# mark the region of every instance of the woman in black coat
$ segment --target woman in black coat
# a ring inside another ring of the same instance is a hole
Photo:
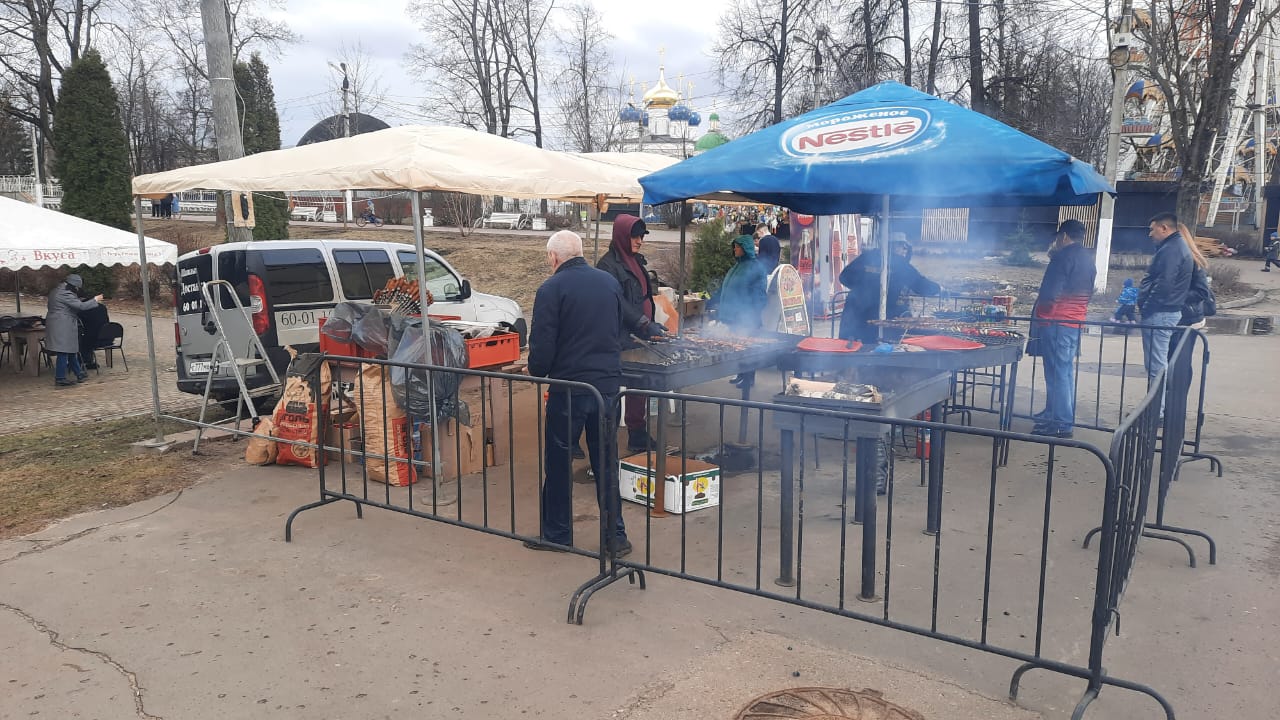
[[[666,334],[665,328],[654,320],[654,290],[646,266],[646,259],[639,251],[648,230],[643,220],[635,216],[620,214],[614,220],[610,249],[597,261],[597,268],[610,274],[618,281],[622,289],[624,331],[642,338],[659,337]],[[635,452],[657,449],[647,430],[647,400],[641,397],[627,397],[624,403],[624,423],[628,430],[628,449]],[[635,347],[635,343],[624,337],[623,348]]]

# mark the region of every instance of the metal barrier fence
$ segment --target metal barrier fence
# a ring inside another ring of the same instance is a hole
[[[301,512],[341,501],[353,501],[361,518],[363,505],[388,510],[599,559],[604,569],[605,529],[619,513],[617,498],[602,497],[600,545],[574,544],[570,518],[567,544],[543,541],[544,498],[550,462],[571,466],[573,441],[560,449],[564,456],[542,451],[544,435],[555,430],[558,437],[574,438],[584,430],[589,439],[612,437],[613,421],[605,410],[610,406],[595,388],[587,384],[503,373],[374,359],[327,356],[338,368],[349,367],[354,371],[350,381],[338,380],[333,404],[324,403],[319,365],[309,378],[320,424],[316,455],[328,457],[318,463],[319,499],[294,509],[285,522],[285,540],[291,542],[293,522]],[[589,428],[571,413],[565,413],[565,428],[544,427],[545,397],[567,394],[594,410],[597,426]],[[524,412],[536,421],[536,433],[525,449],[533,451],[537,461],[521,463],[518,476],[515,455],[521,449],[515,426],[517,387],[535,390]],[[475,380],[469,396],[479,407],[478,417],[448,400],[467,378]],[[592,465],[600,469],[617,465],[612,443],[592,442]],[[558,487],[568,508],[573,508],[573,484],[566,474]],[[356,410],[359,433],[332,421]],[[499,464],[489,453],[490,447],[501,448],[507,462]],[[472,427],[481,428],[479,458]],[[408,400],[392,396],[396,392],[416,394]],[[355,448],[347,440],[358,435],[362,442]],[[404,402],[419,412],[398,408]],[[527,497],[531,489],[537,490],[534,501]],[[380,368],[375,379],[367,369]],[[328,459],[336,460],[332,471]],[[369,451],[372,444],[382,451]]]
[[[286,522],[286,541],[300,512],[342,501],[379,508],[513,539],[542,544],[548,462],[556,456],[543,452],[543,436],[557,435],[567,463],[582,422],[571,413],[562,435],[544,425],[544,392],[578,392],[598,415],[593,455],[599,504],[598,545],[558,544],[557,549],[598,559],[597,574],[572,593],[567,618],[580,624],[592,594],[624,578],[644,590],[646,571],[809,608],[1017,660],[1009,695],[1016,698],[1021,678],[1029,669],[1045,669],[1088,682],[1074,716],[1079,719],[1104,685],[1125,688],[1153,697],[1173,720],[1173,708],[1155,689],[1106,674],[1102,653],[1144,534],[1164,376],[1119,426],[1108,455],[1088,443],[946,423],[951,377],[942,372],[879,404],[884,416],[809,405],[780,394],[770,403],[648,391],[625,393],[679,406],[679,456],[667,459],[673,483],[650,472],[657,465],[654,451],[620,459],[640,472],[627,479],[615,475],[616,412],[623,398],[606,398],[587,385],[517,375],[379,360],[329,357],[365,369],[339,389],[330,408],[319,376],[309,377],[323,441],[286,443],[314,451],[317,460],[336,454],[334,468],[318,462],[319,499],[295,509]],[[493,426],[495,442],[505,434],[506,468],[486,457],[471,474],[459,462],[465,443],[459,408],[442,399],[438,384],[474,378],[482,436]],[[885,440],[900,435],[915,436],[920,485],[904,482]],[[362,438],[382,438],[382,452],[348,445],[339,421],[350,397],[360,398]],[[409,408],[400,427],[385,420],[398,415],[388,372],[429,400],[426,413]],[[1080,552],[1067,528],[1085,518],[1100,517],[1097,555]],[[688,482],[698,451],[722,468],[714,489]],[[630,515],[635,555],[623,558],[612,534],[623,515]],[[830,447],[826,455],[842,461],[818,467],[807,462],[807,436]],[[647,509],[660,482],[679,517],[654,523],[664,508]],[[384,481],[407,469],[431,483],[398,487],[373,481],[379,470]],[[536,432],[521,446],[514,426],[520,410],[534,418]],[[421,443],[416,454],[406,434],[417,426]],[[933,421],[905,419],[918,413],[931,408]],[[1004,445],[1012,448],[1010,466],[1000,463]],[[727,442],[746,429],[747,445]],[[618,495],[637,503],[622,512]],[[883,507],[875,485],[884,477]],[[777,547],[777,570],[766,560]],[[1190,333],[1178,345],[1181,354],[1190,343]],[[1076,649],[1088,637],[1088,656]],[[536,463],[520,452],[532,448]],[[1073,482],[1054,482],[1066,472]]]
[[[630,522],[637,551],[632,557],[610,559],[605,571],[583,584],[570,600],[568,620],[581,624],[590,596],[623,578],[644,588],[644,573],[656,573],[850,618],[1021,661],[1010,687],[1014,698],[1024,672],[1037,667],[1088,681],[1075,716],[1079,717],[1106,684],[1148,694],[1173,718],[1171,705],[1152,688],[1108,675],[1102,665],[1102,649],[1134,561],[1152,474],[1155,446],[1153,392],[1127,421],[1108,456],[1087,443],[929,421],[890,418],[827,408],[715,398],[684,394],[628,390],[625,394],[679,405],[679,454],[668,459],[667,510],[681,509],[678,519],[655,520],[656,512],[646,512],[643,525]],[[709,490],[690,481],[700,449],[709,460],[742,455],[734,422],[746,409],[753,470],[721,478],[715,508],[694,511],[689,502]],[[920,487],[902,481],[890,454],[885,469],[884,506],[877,501],[876,482],[884,439],[900,433],[920,435]],[[1080,555],[1074,540],[1062,539],[1066,521],[1054,519],[1058,507],[1064,512],[1096,507],[1105,540],[1096,555]],[[842,462],[817,468],[807,462],[807,435],[825,439]],[[1074,639],[1088,637],[1088,657],[1054,656],[1049,648],[1079,648]],[[623,460],[638,467],[654,468],[655,452]],[[1012,444],[1015,463],[1001,469],[1001,443]],[[943,410],[946,379],[933,411]],[[1080,484],[1055,482],[1064,471]],[[777,547],[777,571],[768,559]],[[1080,591],[1093,585],[1092,599]],[[964,621],[962,609],[977,616]]]

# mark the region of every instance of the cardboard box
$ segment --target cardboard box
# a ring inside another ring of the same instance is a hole
[[[474,433],[472,428],[450,420],[441,424],[439,431],[442,480],[456,479],[479,472],[482,468],[482,447],[477,447]],[[424,477],[433,477],[432,426],[427,423],[418,423],[413,434],[413,443],[415,458],[423,463],[419,468]]]
[[[512,407],[509,398],[508,383],[503,380],[471,376],[464,379],[460,389],[460,399],[468,405],[471,415],[471,421],[478,436],[476,441],[483,444],[483,457],[488,467],[505,465],[511,458],[510,438]],[[488,408],[482,408],[480,385],[483,381],[485,386],[484,403]],[[479,427],[483,414],[484,428]],[[522,409],[518,404],[514,407],[517,411]]]
[[[719,467],[702,461],[668,456],[667,461],[663,509],[667,512],[678,514],[718,506],[720,502],[721,471]],[[646,461],[656,461],[657,457],[641,453],[620,460],[619,483],[621,498],[651,507],[654,501],[654,469],[648,466]],[[683,469],[687,472],[683,477],[678,474]],[[682,485],[684,504],[681,508]]]
[[[333,419],[329,425],[326,446],[339,449],[329,451],[329,458],[336,461],[357,462],[361,459],[362,451],[362,444],[358,420],[354,412],[341,414],[349,417],[338,419],[341,415],[335,411],[330,413]]]

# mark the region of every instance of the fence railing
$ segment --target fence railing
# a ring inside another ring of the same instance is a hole
[[[342,369],[326,392],[319,364],[311,376],[310,408],[285,408],[319,418],[319,441],[279,440],[311,453],[317,466],[319,498],[292,511],[285,524],[286,540],[300,512],[344,501],[418,517],[546,547],[548,502],[572,503],[574,483],[562,483],[586,416],[596,418],[591,449],[598,516],[572,518],[592,526],[591,539],[553,543],[554,548],[598,559],[597,572],[571,595],[568,618],[581,624],[591,596],[622,579],[645,588],[645,572],[674,577],[824,612],[1016,660],[1011,697],[1026,670],[1043,669],[1087,681],[1076,718],[1107,684],[1150,695],[1172,720],[1171,705],[1154,689],[1106,673],[1103,652],[1146,525],[1164,375],[1120,425],[1108,454],[1087,443],[949,423],[950,374],[917,378],[903,390],[887,387],[873,410],[862,413],[784,395],[762,402],[658,392],[624,392],[677,407],[674,456],[652,450],[619,459],[615,452],[618,398],[607,398],[583,384],[435,365],[330,357]],[[557,392],[587,398],[583,412],[557,413],[566,426],[551,428],[546,418]],[[1064,528],[1097,526],[1100,539],[1096,553],[1082,550]],[[475,429],[481,432],[479,465],[465,466]],[[911,456],[898,459],[897,437],[914,437]],[[630,542],[625,548],[618,541],[624,516]],[[930,421],[909,419],[928,408]],[[357,419],[342,417],[359,402]],[[363,444],[347,442],[357,428]]]
[[[570,601],[569,619],[581,623],[591,594],[637,573],[661,574],[846,617],[1022,661],[1010,688],[1015,696],[1020,675],[1035,667],[1087,680],[1081,711],[1105,684],[1150,694],[1172,718],[1171,706],[1153,689],[1106,674],[1101,651],[1136,553],[1135,528],[1142,528],[1156,442],[1149,401],[1127,422],[1123,441],[1108,456],[1087,443],[929,421],[895,419],[814,407],[629,390],[625,394],[678,405],[677,455],[666,459],[666,475],[682,481],[667,483],[667,508],[685,508],[703,489],[687,479],[702,467],[690,456],[743,464],[736,420],[747,410],[749,469],[721,482],[714,510],[686,511],[673,521],[646,513],[643,523],[630,522],[637,553],[610,561],[606,572],[588,581]],[[1061,529],[1075,523],[1082,533],[1091,523],[1087,516],[1100,517],[1107,542],[1096,554],[1082,554]],[[917,435],[919,487],[886,450],[889,437]],[[829,445],[821,469],[808,458],[808,438]],[[658,453],[648,452],[623,461],[653,469]],[[1059,481],[1065,455],[1071,455],[1071,479],[1087,487]],[[1048,649],[1088,647],[1088,656],[1052,655]],[[1013,445],[1009,466],[1001,467],[1002,444]],[[959,608],[980,608],[971,619],[960,619]],[[884,476],[883,496],[877,496],[877,475]]]

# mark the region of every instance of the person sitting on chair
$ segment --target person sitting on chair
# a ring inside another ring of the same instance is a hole
[[[85,370],[95,370],[99,368],[96,358],[96,350],[99,346],[101,333],[103,329],[110,321],[108,310],[104,304],[96,303],[91,308],[80,312],[79,352],[82,366]],[[83,302],[93,297],[82,291],[76,293]]]

